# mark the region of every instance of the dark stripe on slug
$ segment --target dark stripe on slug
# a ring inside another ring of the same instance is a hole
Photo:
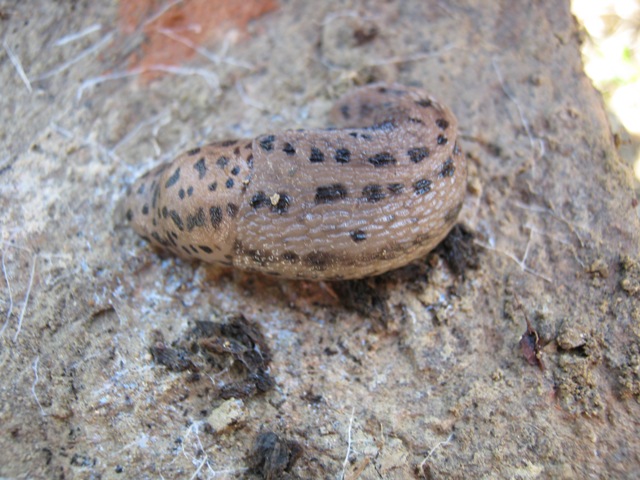
[[[196,155],[202,150],[198,147],[192,149],[187,152],[187,155],[192,156]]]
[[[429,152],[428,148],[424,147],[416,147],[418,148],[413,148],[407,151],[411,161],[415,163],[419,163],[420,162],[429,156]]]
[[[270,151],[273,150],[273,145],[275,140],[275,136],[273,135],[270,135],[263,137],[259,140],[259,144],[262,149],[266,151]]]
[[[315,204],[324,204],[343,199],[347,197],[348,193],[344,185],[340,184],[332,184],[332,185],[317,187],[315,198]]]
[[[432,105],[432,101],[429,99],[420,99],[422,100],[417,100],[415,103],[420,106],[426,108],[431,107]]]
[[[235,218],[239,209],[239,208],[236,204],[232,203],[228,203],[227,206],[227,213],[231,218]]]
[[[177,211],[173,210],[170,211],[170,216],[174,223],[178,228],[181,231],[185,230],[184,229],[183,221]]]
[[[286,251],[282,253],[281,257],[282,261],[284,261],[288,263],[296,263],[299,259],[299,257],[295,252],[291,251]]]
[[[205,245],[199,245],[199,248],[205,253],[209,254],[213,253],[213,250],[209,247]]]
[[[239,141],[235,139],[231,140],[226,140],[221,142],[220,145],[223,147],[228,147],[234,145]]]
[[[180,177],[180,168],[177,168],[173,174],[171,176],[166,182],[165,184],[165,188],[169,188],[177,183]]]
[[[445,214],[444,219],[445,223],[450,223],[454,222],[457,218],[463,206],[463,202],[461,201],[451,209]]]
[[[315,251],[308,254],[304,257],[304,262],[314,270],[317,271],[323,271],[327,269],[330,265],[334,257],[329,252],[319,251]]]
[[[144,193],[145,189],[145,184],[143,183],[142,182],[137,191],[137,195],[138,194],[140,195]]]
[[[309,159],[311,163],[320,163],[324,161],[324,153],[319,149],[315,147],[311,147],[311,153]]]
[[[223,218],[222,209],[218,206],[212,206],[214,207],[210,207],[210,220],[213,227],[215,229],[219,228],[222,222]]]
[[[211,191],[215,191],[217,188],[217,182],[214,182],[208,185],[208,190]]]
[[[364,187],[362,191],[363,196],[367,202],[374,203],[379,201],[385,198],[385,194],[381,186],[382,185],[372,184]]]
[[[368,158],[369,162],[376,167],[380,167],[390,165],[396,164],[396,159],[390,153],[386,152],[381,153],[377,154],[372,157]]]
[[[195,214],[187,216],[187,230],[190,231],[196,227],[200,227],[204,226],[206,219],[205,213],[203,208],[199,208]]]
[[[194,169],[198,172],[199,178],[200,179],[201,179],[205,176],[207,168],[205,162],[205,158],[203,157],[194,164]]]
[[[431,181],[427,179],[423,179],[416,181],[413,185],[416,195],[421,195],[430,192],[431,190],[432,181]]]

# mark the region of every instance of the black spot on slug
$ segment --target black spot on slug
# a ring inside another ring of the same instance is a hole
[[[208,190],[211,191],[215,191],[217,188],[217,182],[214,182],[208,185]]]
[[[265,206],[269,206],[271,202],[270,201],[269,199],[263,191],[260,191],[254,195],[250,201],[250,206],[255,209],[261,208],[261,207]]]
[[[390,165],[396,164],[396,159],[390,153],[386,152],[382,152],[373,156],[368,159],[369,162],[376,167],[380,167]]]
[[[184,199],[185,195],[185,192],[183,188],[181,188],[178,193],[178,195],[181,200]]]
[[[231,189],[234,185],[234,183],[233,179],[229,178],[226,182],[225,185],[227,189]]]
[[[271,204],[271,210],[279,214],[283,214],[287,212],[292,199],[285,193],[278,192],[279,197],[278,201],[275,205]]]
[[[393,194],[397,194],[401,193],[404,189],[404,185],[400,183],[392,183],[387,185],[387,189]]]
[[[165,205],[162,209],[161,213],[162,217],[166,219],[168,217],[169,213],[168,209]]]
[[[128,209],[126,213],[126,217],[128,221],[132,221],[132,220],[134,216],[133,211],[130,209]]]
[[[429,152],[428,148],[424,147],[416,147],[418,148],[413,148],[407,151],[411,161],[415,163],[419,163],[420,162],[429,156]]]
[[[358,230],[350,232],[350,236],[354,242],[358,243],[362,241],[366,240],[367,236],[365,232],[362,230]]]
[[[344,185],[340,184],[332,184],[332,185],[317,187],[315,198],[315,204],[324,204],[343,199],[347,197],[348,193]]]
[[[143,182],[139,187],[136,193],[140,195],[144,193],[145,189],[145,185]]]
[[[441,169],[439,175],[440,178],[448,177],[452,177],[453,176],[455,172],[455,168],[453,164],[453,159],[450,157],[442,164]]]
[[[209,254],[213,253],[213,250],[209,247],[205,245],[200,245],[199,248],[205,253]]]
[[[149,206],[148,204],[144,204],[142,208],[142,214],[147,215],[148,215],[149,211]]]
[[[437,144],[439,145],[443,145],[447,144],[448,140],[445,136],[441,135],[438,135],[437,140]]]
[[[349,105],[343,105],[340,107],[340,111],[344,119],[349,119],[350,117]]]
[[[309,158],[310,162],[313,163],[319,163],[324,161],[324,153],[319,149],[315,147],[311,147],[311,154]]]
[[[202,179],[206,174],[207,167],[206,166],[205,162],[205,158],[203,157],[194,164],[194,169],[198,172],[199,178],[200,179]]]
[[[448,128],[449,124],[449,122],[442,118],[438,118],[435,123],[441,130],[445,130]]]
[[[294,147],[289,143],[288,142],[284,144],[283,151],[284,152],[288,155],[290,156],[295,155],[296,151]]]
[[[192,149],[187,152],[187,155],[192,156],[196,155],[202,150],[198,147]]]
[[[409,122],[419,124],[424,124],[424,123],[421,119],[412,117],[409,117]]]
[[[187,196],[191,197],[193,193],[194,190],[192,186],[189,186],[187,190]]]
[[[217,159],[216,164],[219,168],[223,169],[228,165],[229,161],[228,157],[222,156]]]
[[[351,153],[348,149],[344,148],[340,148],[336,150],[335,157],[336,162],[339,163],[344,164],[349,162]]]
[[[367,202],[374,203],[379,201],[385,198],[385,194],[381,186],[376,184],[372,184],[364,187],[362,191],[363,196]]]
[[[432,181],[431,181],[427,179],[423,179],[416,181],[413,185],[416,195],[421,195],[430,192],[431,190]]]
[[[215,229],[219,228],[222,222],[223,218],[222,209],[218,206],[212,206],[214,207],[210,207],[210,220],[213,227]]]
[[[232,203],[228,203],[227,206],[227,213],[231,218],[235,218],[239,209],[239,208],[236,204]]]
[[[236,166],[231,170],[231,174],[235,176],[237,176],[239,174],[240,170],[241,169],[237,166]]]
[[[263,137],[259,140],[259,144],[262,149],[266,151],[270,151],[273,150],[273,144],[275,140],[275,136],[273,135],[270,135]]]
[[[180,177],[180,168],[177,168],[173,174],[171,176],[166,182],[165,184],[165,188],[169,188],[178,182],[178,181]]]

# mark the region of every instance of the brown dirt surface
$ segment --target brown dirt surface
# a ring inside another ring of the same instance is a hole
[[[0,112],[0,229],[2,245],[0,299],[0,478],[338,478],[342,479],[467,478],[632,478],[640,468],[640,229],[629,166],[618,155],[600,96],[583,73],[579,49],[583,35],[564,2],[372,0],[250,2],[256,10],[233,14],[211,1],[209,13],[196,1],[141,2],[141,11],[129,12],[116,2],[0,1]],[[376,80],[424,86],[451,107],[460,121],[461,144],[469,163],[468,193],[459,229],[426,259],[380,277],[337,284],[286,281],[180,261],[150,248],[124,224],[117,208],[127,188],[139,174],[187,149],[208,142],[287,128],[324,126],[332,102],[351,87]],[[183,59],[148,56],[154,48],[182,48],[191,43]],[[154,45],[149,20],[163,26],[163,43]],[[152,80],[140,77],[149,70],[159,74]]]

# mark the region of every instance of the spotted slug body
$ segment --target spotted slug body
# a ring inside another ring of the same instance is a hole
[[[256,138],[222,141],[188,151],[171,162],[153,169],[135,182],[125,202],[126,215],[136,231],[151,243],[184,257],[290,278],[317,279],[350,279],[379,274],[404,265],[426,254],[444,238],[454,224],[462,205],[466,186],[466,165],[456,140],[458,122],[450,110],[420,89],[398,85],[374,84],[356,89],[339,100],[332,111],[332,121],[341,128],[318,130],[292,130],[262,135]]]

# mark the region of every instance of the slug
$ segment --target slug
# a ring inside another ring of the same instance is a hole
[[[340,128],[293,130],[265,134],[253,139],[226,140],[191,150],[145,174],[134,183],[125,201],[126,216],[135,230],[147,241],[182,257],[290,278],[322,280],[354,279],[378,274],[397,268],[425,255],[445,237],[454,224],[462,206],[466,187],[466,162],[457,143],[457,120],[448,108],[420,89],[400,85],[372,84],[353,90],[338,101],[331,113],[333,123]]]

